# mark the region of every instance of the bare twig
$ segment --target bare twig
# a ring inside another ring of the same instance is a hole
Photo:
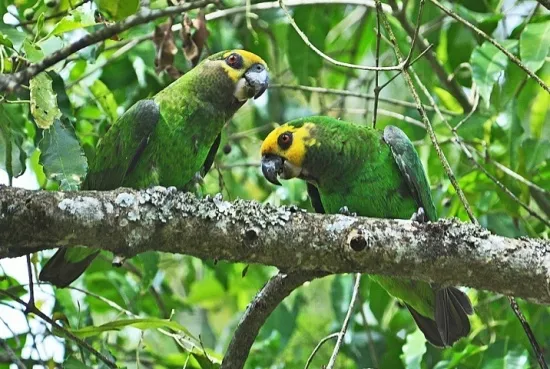
[[[122,21],[105,27],[95,32],[88,34],[64,48],[59,50],[37,63],[32,64],[23,70],[14,74],[0,76],[0,91],[11,92],[34,76],[61,61],[76,52],[86,47],[109,38],[137,25],[143,24],[165,16],[182,13],[189,10],[203,7],[211,3],[214,0],[198,0],[193,2],[156,10],[145,10]]]
[[[550,227],[550,221],[538,214],[522,201],[513,193],[501,182],[493,175],[481,164],[476,160],[470,151],[462,141],[459,136],[455,132],[455,137],[457,142],[464,153],[469,160],[473,164],[480,170],[489,178],[505,193],[510,197],[522,207],[532,216],[533,216],[549,227]]]
[[[371,356],[372,363],[374,364],[375,368],[379,367],[378,359],[375,347],[374,346],[374,340],[368,322],[365,312],[361,303],[366,300],[364,300],[361,295],[361,290],[359,290],[358,295],[361,305],[359,310],[363,321],[365,331],[367,335],[367,344],[369,348],[369,353]]]
[[[505,166],[489,157],[486,157],[485,160],[495,166],[509,176],[515,179],[524,184],[530,188],[534,190],[542,193],[550,197],[550,191],[547,190],[528,180],[522,176]]]
[[[332,354],[328,364],[327,363],[326,369],[331,369],[334,367],[336,360],[338,354],[345,335],[352,315],[360,285],[361,278],[361,274],[357,273],[355,277],[355,282],[352,295],[347,313],[346,315],[335,346]]]
[[[532,331],[530,326],[523,315],[515,298],[511,296],[508,296],[509,303],[513,311],[516,315],[522,326],[527,335],[530,342],[536,355],[537,360],[541,369],[548,369],[548,367],[539,344],[538,343]]]
[[[436,54],[433,51],[426,54],[426,58],[435,73],[443,86],[455,97],[465,111],[471,110],[471,105],[466,95],[460,85],[454,80],[449,80],[447,77],[447,73],[444,67],[438,59]],[[416,30],[407,19],[404,9],[400,9],[395,0],[389,0],[389,3],[393,11],[395,16],[409,36],[412,39]],[[422,50],[426,49],[429,45],[425,39],[419,35],[417,45]]]
[[[306,362],[304,369],[308,369],[315,355],[325,342],[326,342],[331,339],[339,337],[340,332],[336,332],[329,335],[320,340],[319,342],[313,350]]]
[[[48,323],[52,325],[52,329],[55,328],[62,332],[68,338],[72,340],[76,343],[81,347],[85,349],[107,365],[110,369],[111,368],[117,369],[117,365],[105,356],[96,350],[89,344],[85,341],[76,336],[71,332],[63,327],[46,315],[41,311],[33,305],[32,306],[27,303],[19,298],[15,295],[8,291],[4,290],[0,290],[0,294],[8,297],[17,302],[25,307],[28,312],[35,314]]]
[[[377,69],[375,72],[375,81],[374,96],[373,119],[373,123],[372,121],[373,128],[376,128],[378,109],[378,105],[380,92],[381,88],[379,86],[379,72]],[[376,14],[377,26],[376,30],[377,34],[376,41],[375,62],[375,66],[379,68],[380,48],[381,31],[380,28],[380,8],[376,8]]]
[[[471,29],[486,40],[493,45],[503,53],[515,64],[520,68],[528,75],[532,78],[545,90],[550,94],[550,87],[539,77],[532,71],[524,65],[522,61],[510,52],[499,43],[495,39],[488,35],[483,31],[451,10],[442,5],[439,1],[435,0],[430,0],[432,3],[448,15],[463,24],[467,27]]]
[[[410,52],[407,59],[401,62],[397,66],[383,67],[377,67],[360,65],[349,63],[339,61],[329,56],[324,53],[314,45],[311,42],[305,34],[299,27],[294,20],[284,2],[284,0],[279,0],[280,7],[285,13],[291,25],[298,34],[302,39],[306,45],[318,55],[325,60],[337,66],[350,68],[362,70],[381,71],[402,70],[407,66],[410,61]]]
[[[272,88],[277,88],[320,93],[325,94],[330,94],[362,98],[366,100],[374,100],[376,95],[363,93],[346,90],[335,89],[298,85],[278,84],[274,84],[269,86]],[[403,106],[409,108],[415,108],[417,107],[415,103],[391,98],[379,97],[379,101],[395,105]],[[445,115],[456,116],[461,114],[448,110],[443,109],[441,110]],[[430,111],[435,111],[435,109],[430,106],[424,105],[424,109]]]
[[[335,4],[364,6],[374,8],[376,3],[372,0],[290,0],[285,2],[285,6],[292,7],[307,5],[316,5],[327,4],[331,5]],[[205,16],[207,21],[226,17],[232,15],[247,12],[247,6],[241,6],[239,7],[234,7],[215,11],[208,14]],[[269,10],[279,8],[280,6],[278,1],[273,1],[271,2],[264,2],[253,4],[252,3],[249,9],[252,12]],[[388,12],[393,11],[390,7],[384,4],[383,9]],[[180,25],[174,25],[175,29],[179,29]]]
[[[13,364],[15,364],[18,369],[28,369],[25,365],[16,354],[8,344],[6,341],[0,338],[0,346],[3,347],[8,356],[11,360]]]
[[[35,306],[34,289],[33,278],[32,269],[31,258],[31,254],[27,255],[26,256],[26,261],[28,274],[29,286],[29,292],[30,296],[28,304],[28,306]],[[28,313],[28,309],[24,312]]]

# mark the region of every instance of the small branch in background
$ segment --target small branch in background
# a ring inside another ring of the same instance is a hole
[[[456,20],[472,30],[487,41],[493,45],[509,58],[510,60],[520,68],[528,75],[532,78],[545,90],[550,94],[550,87],[539,77],[532,71],[523,64],[523,62],[510,52],[493,38],[477,27],[451,10],[442,5],[439,1],[435,0],[430,0],[431,2],[445,13]]]
[[[376,95],[363,93],[346,90],[334,89],[317,87],[298,85],[278,84],[274,84],[269,87],[275,89],[277,88],[301,91],[317,92],[315,93],[330,94],[362,98],[366,100],[374,100]],[[417,105],[412,102],[404,101],[391,98],[379,97],[379,101],[394,105],[398,105],[404,107],[416,109]],[[441,111],[445,114],[451,116],[457,116],[461,114],[448,110],[442,109]],[[424,109],[430,111],[435,111],[434,107],[424,105]]]
[[[69,10],[63,11],[44,17],[44,21],[48,20],[55,19],[62,17],[68,14],[70,10],[77,9],[80,5],[81,6],[93,0],[84,0],[71,6],[71,9]],[[23,26],[25,26],[36,23],[39,19],[34,19],[28,21],[22,22],[18,24],[14,25],[14,27]],[[70,6],[71,2],[69,2]]]
[[[538,0],[536,1],[547,9],[550,10],[550,0]]]
[[[375,72],[375,78],[374,99],[373,116],[373,120],[372,124],[373,128],[376,128],[377,117],[378,111],[378,107],[379,97],[381,89],[379,85],[379,72],[377,69]],[[380,8],[376,7],[376,14],[377,26],[376,30],[377,34],[376,39],[375,66],[379,68],[380,48],[381,37],[380,22]]]
[[[520,309],[518,304],[514,297],[508,295],[509,304],[519,321],[527,335],[530,342],[536,355],[537,360],[541,369],[548,369],[548,367],[539,344],[538,343],[534,334],[532,331],[530,326],[526,320]]]
[[[9,358],[12,362],[12,364],[15,364],[18,369],[27,369],[27,368],[23,362],[21,361],[17,355],[8,344],[4,339],[0,338],[0,347],[3,347]]]
[[[407,66],[410,60],[408,59],[399,63],[399,64],[395,66],[385,67],[378,67],[366,66],[343,62],[336,60],[324,53],[314,45],[311,42],[302,30],[298,26],[288,10],[283,0],[279,0],[280,7],[285,13],[291,25],[298,34],[302,39],[307,46],[318,55],[325,60],[337,66],[361,70],[380,71],[403,70],[403,68]]]
[[[102,63],[96,65],[87,72],[74,81],[71,82],[66,85],[66,89],[69,89],[81,82],[84,79],[88,77],[97,71],[103,68],[110,63],[114,61],[118,58],[123,55],[141,42],[147,40],[148,38],[139,37],[139,39],[135,39],[129,42],[117,50],[106,60]]]
[[[360,285],[361,278],[361,274],[357,273],[355,277],[355,282],[352,295],[347,313],[344,320],[342,327],[339,333],[337,341],[330,359],[328,365],[327,363],[326,369],[331,369],[334,367],[336,360],[338,354],[345,335],[351,318],[357,297]]]
[[[490,157],[486,155],[485,160],[499,169],[509,176],[524,184],[533,190],[537,191],[550,197],[550,191],[547,190],[528,180],[522,176],[505,166],[494,160]],[[476,153],[480,154],[479,152]]]
[[[359,300],[361,305],[359,310],[363,321],[365,331],[367,335],[367,343],[369,350],[369,354],[371,355],[371,359],[373,363],[375,368],[379,367],[378,357],[376,353],[376,349],[374,345],[374,340],[371,331],[370,327],[369,327],[367,318],[364,310],[362,304],[366,300],[362,298],[361,294],[361,290],[359,290],[358,295]]]
[[[299,272],[287,274],[280,272],[271,278],[250,303],[236,328],[221,365],[221,369],[242,369],[247,359],[252,345],[257,336],[258,332],[274,309],[294,290],[307,282],[325,275],[325,273],[319,272]]]
[[[416,126],[425,129],[425,126],[422,121],[420,121],[411,117],[407,116],[391,111],[379,108],[378,111],[379,115],[385,116],[398,119],[405,122]],[[343,109],[339,108],[332,108],[328,110],[335,110],[344,112],[352,114],[364,115],[369,109],[353,108],[347,108]]]
[[[319,341],[319,342],[313,350],[306,362],[304,369],[308,369],[314,357],[318,351],[322,346],[324,343],[331,339],[339,337],[340,332],[336,332],[325,337]]]
[[[429,63],[443,86],[455,97],[465,111],[471,111],[471,105],[461,86],[454,80],[449,80],[447,77],[447,73],[443,65],[439,61],[435,52],[432,51],[426,54],[426,59]],[[408,20],[405,13],[405,9],[400,9],[395,0],[389,0],[389,3],[393,11],[395,16],[403,28],[412,40],[415,32],[415,29]],[[418,39],[417,46],[423,50],[429,46],[428,42],[418,34]]]
[[[95,356],[106,365],[110,368],[114,369],[118,368],[117,365],[105,356],[93,348],[90,344],[74,335],[73,333],[63,327],[46,315],[35,306],[32,306],[27,303],[8,291],[4,290],[0,290],[0,295],[3,295],[12,299],[25,307],[25,311],[32,313],[38,316],[46,322],[52,325],[52,330],[57,329],[62,332],[68,338],[72,340],[82,348],[86,349],[89,352]]]
[[[481,164],[476,160],[470,151],[462,141],[459,136],[455,132],[455,138],[460,147],[462,151],[470,161],[475,166],[481,171],[490,179],[505,193],[528,212],[532,216],[533,216],[539,220],[544,224],[550,228],[550,221],[538,214],[522,201],[501,182],[493,175]]]
[[[35,304],[34,291],[33,277],[32,270],[31,255],[33,254],[30,254],[26,255],[26,261],[28,274],[29,286],[29,292],[30,296],[28,304],[27,310],[25,310],[25,314],[29,312],[29,306],[34,308]]]
[[[290,0],[285,2],[285,6],[292,7],[308,5],[319,5],[326,4],[331,5],[335,4],[363,6],[373,8],[375,7],[375,2],[372,0]],[[239,7],[235,7],[214,11],[206,15],[206,21],[223,18],[228,16],[247,12],[247,6],[241,6]],[[248,10],[251,12],[258,11],[264,11],[274,9],[278,9],[280,6],[279,1],[274,1],[270,2],[264,2],[252,4],[251,5]],[[385,11],[389,12],[393,11],[390,7],[384,4],[383,7]],[[179,29],[177,25],[176,25],[174,30]]]
[[[130,16],[123,21],[108,25],[97,31],[86,35],[78,40],[59,50],[37,63],[31,64],[26,68],[14,74],[6,75],[0,75],[0,91],[7,92],[12,92],[22,84],[25,83],[34,76],[68,57],[74,53],[88,46],[107,39],[128,29],[138,25],[150,22],[158,18],[182,13],[192,9],[200,8],[210,4],[215,0],[198,0],[198,1],[156,10],[145,10],[135,15]]]

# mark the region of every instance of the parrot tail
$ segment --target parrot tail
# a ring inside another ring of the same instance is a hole
[[[76,262],[70,262],[65,259],[66,249],[62,246],[46,264],[39,274],[39,280],[49,282],[59,288],[66,287],[79,277],[86,269],[98,254],[99,250],[89,255],[80,261]]]
[[[465,293],[454,287],[440,288],[436,293],[435,321],[444,344],[450,346],[461,338],[467,336],[470,331],[470,324],[468,316],[473,314],[473,308],[469,299]]]
[[[419,328],[430,343],[437,347],[446,347],[451,346],[461,338],[467,336],[470,330],[470,323],[467,315],[473,314],[473,308],[467,295],[458,289],[453,287],[439,289],[436,294],[435,320],[429,318],[422,315],[407,304],[406,305]]]
[[[446,346],[442,339],[441,335],[438,329],[435,321],[429,318],[422,315],[409,305],[405,304],[410,312],[418,327],[423,333],[426,339],[434,346],[442,348]]]

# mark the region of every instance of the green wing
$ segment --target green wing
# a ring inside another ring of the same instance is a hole
[[[423,208],[428,220],[433,221],[438,219],[435,207],[432,199],[430,187],[423,167],[417,152],[412,143],[404,132],[395,126],[386,126],[383,133],[383,139],[389,145],[394,158],[398,166],[406,181],[410,191],[418,206]]]
[[[159,106],[152,100],[141,100],[131,107],[108,131],[97,146],[96,155],[91,163],[87,177],[81,189],[106,190],[114,189],[123,185],[124,180],[134,169],[150,138],[160,118]]]

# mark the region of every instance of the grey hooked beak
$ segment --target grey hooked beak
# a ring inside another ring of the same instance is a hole
[[[262,172],[264,176],[267,180],[273,184],[277,185],[281,185],[277,178],[279,174],[283,171],[284,162],[282,158],[276,155],[269,154],[262,156],[261,162]]]
[[[253,95],[254,99],[258,98],[265,92],[268,86],[269,78],[267,71],[264,65],[260,64],[254,64],[245,72],[244,77],[249,87],[253,88]]]

